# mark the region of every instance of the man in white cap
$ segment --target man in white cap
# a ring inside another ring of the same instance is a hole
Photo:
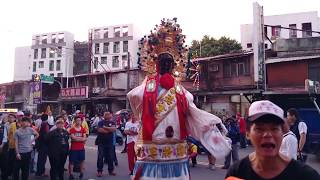
[[[248,180],[260,180],[267,179],[271,180],[286,179],[301,179],[316,180],[320,179],[320,175],[313,169],[309,166],[305,164],[283,155],[279,152],[284,133],[283,129],[284,119],[284,112],[280,107],[269,101],[265,100],[263,101],[257,101],[251,104],[249,111],[249,115],[247,125],[247,135],[251,142],[254,148],[254,152],[235,164],[228,170],[226,177],[234,176],[235,177]]]

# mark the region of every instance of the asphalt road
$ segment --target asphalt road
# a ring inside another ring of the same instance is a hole
[[[90,136],[88,142],[87,140],[86,148],[85,175],[83,179],[88,180],[103,180],[107,179],[118,180],[126,180],[130,179],[127,160],[127,154],[121,154],[122,147],[117,147],[117,155],[119,163],[115,170],[116,176],[112,177],[108,175],[104,175],[104,176],[100,178],[96,177],[96,166],[97,152],[97,148],[94,144],[95,136]],[[216,163],[217,168],[214,170],[207,169],[208,165],[207,157],[204,155],[199,155],[198,158],[198,165],[195,167],[191,167],[191,179],[212,180],[223,180],[227,171],[222,169],[223,160],[218,160]],[[314,168],[320,173],[320,162],[315,161],[315,156],[309,155],[308,164]],[[244,149],[240,149],[240,157],[244,157],[253,151],[251,147]],[[33,180],[39,179],[40,180],[51,179],[49,178],[37,178],[31,175],[30,179]],[[47,161],[47,167],[46,171],[49,175],[49,165]],[[107,174],[107,166],[104,167],[104,173]],[[67,173],[64,179],[68,179]],[[67,168],[67,162],[65,166]]]

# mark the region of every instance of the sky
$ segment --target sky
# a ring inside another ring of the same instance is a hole
[[[240,24],[252,23],[253,19],[252,14],[252,3],[256,1],[264,7],[264,15],[272,15],[310,11],[316,11],[320,12],[320,1],[318,0],[253,0],[49,0],[0,0],[0,83],[9,82],[13,81],[14,59],[15,47],[24,46],[30,46],[32,42],[32,35],[36,34],[60,31],[68,31],[74,34],[75,40],[82,41],[86,41],[88,29],[94,27],[132,23],[137,26],[143,34],[147,34],[163,18],[170,18],[177,17],[184,34],[187,36],[187,44],[194,40],[199,40],[205,35],[209,35],[216,38],[226,36],[240,41]]]

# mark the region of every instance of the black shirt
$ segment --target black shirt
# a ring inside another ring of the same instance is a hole
[[[320,176],[317,172],[309,166],[299,162],[295,160],[291,160],[287,167],[278,175],[276,177],[269,179],[265,179],[261,177],[256,173],[255,172],[252,167],[249,159],[249,155],[247,157],[236,163],[228,170],[226,177],[232,176],[240,178],[247,180],[320,180]]]
[[[69,149],[69,141],[68,143],[69,138],[69,134],[66,130],[62,129],[54,129],[47,134],[46,139],[46,143],[48,147],[48,154],[51,155],[57,155],[61,153],[68,153]]]
[[[96,144],[99,145],[113,145],[113,132],[105,133],[99,133],[98,131],[98,136],[96,142],[97,140]],[[98,124],[98,128],[109,127],[115,127],[115,125],[114,121],[110,120],[100,120]]]

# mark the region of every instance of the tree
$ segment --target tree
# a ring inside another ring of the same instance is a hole
[[[190,51],[192,52],[192,56],[193,58],[198,57],[206,57],[219,55],[233,52],[237,52],[241,50],[242,48],[240,43],[239,43],[235,40],[224,36],[219,39],[216,39],[207,35],[204,35],[201,41],[195,40],[193,40],[191,46]],[[201,52],[200,54],[200,50],[201,48]],[[201,42],[201,47],[200,45]]]

